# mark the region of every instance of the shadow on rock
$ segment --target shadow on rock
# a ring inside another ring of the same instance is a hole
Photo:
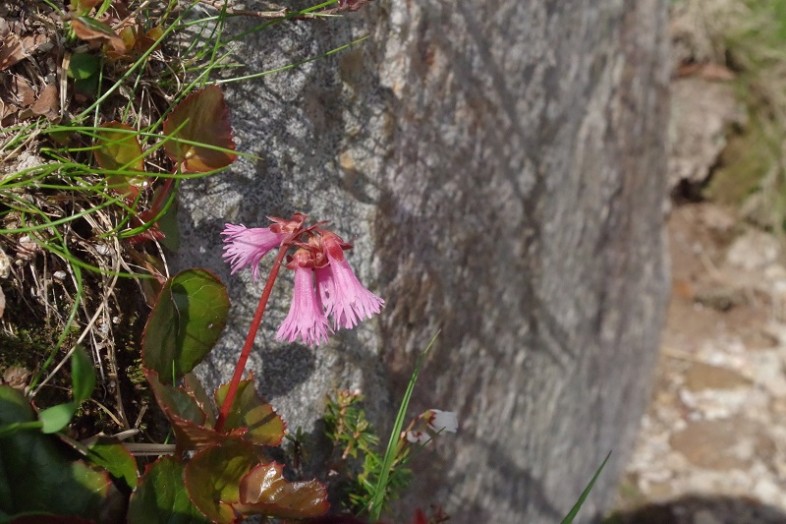
[[[604,521],[603,524],[781,524],[786,523],[786,514],[778,508],[762,503],[750,498],[688,496],[663,503],[643,506],[631,511],[615,514]]]
[[[308,379],[315,369],[315,358],[313,350],[298,344],[289,344],[285,346],[261,349],[263,365],[260,374],[259,383],[263,388],[264,394],[269,397],[275,397],[287,394],[290,390]]]

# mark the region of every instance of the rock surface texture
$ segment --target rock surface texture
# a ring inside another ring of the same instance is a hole
[[[607,509],[647,399],[666,296],[662,233],[667,106],[666,3],[654,0],[602,2],[553,1],[423,2],[376,2],[344,18],[286,23],[243,38],[236,53],[253,73],[317,56],[366,34],[370,38],[349,50],[289,71],[227,86],[240,150],[260,155],[260,161],[239,161],[228,174],[186,185],[181,202],[182,247],[175,265],[212,267],[229,282],[234,314],[221,348],[201,372],[214,381],[227,380],[262,288],[244,275],[230,277],[220,258],[219,233],[225,221],[266,226],[265,215],[287,216],[298,209],[319,220],[331,220],[336,231],[356,244],[349,257],[362,280],[388,301],[382,316],[352,332],[341,332],[324,348],[283,347],[272,337],[288,306],[290,283],[277,283],[278,300],[263,328],[251,365],[262,390],[294,428],[313,430],[326,394],[337,387],[361,387],[368,396],[375,421],[387,428],[418,352],[438,328],[442,333],[415,392],[415,409],[433,407],[458,411],[461,429],[455,438],[443,438],[418,473],[406,507],[443,503],[454,522],[556,522],[568,510],[607,452],[615,452],[581,515],[587,520]],[[253,27],[247,19],[230,28],[234,33]]]

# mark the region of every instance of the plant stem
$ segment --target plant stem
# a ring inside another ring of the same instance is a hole
[[[253,318],[243,347],[225,398],[221,406],[215,426],[216,431],[221,432],[234,402],[239,384],[244,372],[246,364],[252,348],[270,295],[281,265],[289,247],[289,243],[285,241],[281,245],[261,295],[255,314]]]
[[[158,214],[172,187],[175,178],[166,178],[161,188],[149,210],[152,217]]]

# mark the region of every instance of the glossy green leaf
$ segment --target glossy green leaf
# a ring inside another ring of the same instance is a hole
[[[137,480],[138,470],[136,461],[127,448],[120,443],[108,438],[100,438],[88,447],[88,453],[87,457],[89,461],[103,468],[116,478],[123,479],[130,488],[137,487]]]
[[[292,519],[312,518],[324,515],[329,509],[326,486],[315,480],[304,482],[287,482],[283,476],[283,465],[273,462],[268,464],[260,464],[250,471],[242,480],[240,484],[240,504],[235,504],[235,509],[244,514],[258,514],[274,517]]]
[[[231,523],[235,521],[235,511],[232,506],[239,503],[239,482],[260,460],[251,445],[240,441],[227,440],[220,445],[211,447],[198,452],[185,467],[184,478],[189,495],[194,504],[209,518],[218,523]]]
[[[156,371],[162,383],[170,384],[191,370],[203,359],[216,343],[225,325],[229,308],[229,299],[225,287],[216,276],[206,270],[198,269],[191,269],[182,272],[167,281],[160,293],[156,304],[151,312],[146,325],[143,340],[143,365],[147,368]]]
[[[243,380],[239,384],[235,399],[224,426],[226,429],[247,428],[248,433],[243,437],[257,445],[279,446],[284,438],[286,424],[275,412],[274,408],[263,400],[257,393],[251,380]],[[216,405],[222,405],[230,385],[224,383],[216,392]]]
[[[71,358],[72,378],[72,386],[75,403],[79,404],[91,397],[96,383],[94,364],[92,359],[82,346],[77,346]]]
[[[128,514],[128,524],[202,524],[211,522],[193,504],[184,488],[183,479],[183,464],[170,457],[162,457],[148,467],[140,481],[139,485],[130,498]]]
[[[229,117],[229,111],[220,88],[216,86],[208,86],[189,95],[179,104],[164,122],[164,132],[168,139],[163,144],[167,154],[178,164],[183,172],[205,172],[228,166],[235,160],[236,155],[228,150],[235,149]]]
[[[43,425],[41,431],[46,434],[55,433],[65,428],[71,420],[78,405],[74,402],[67,403],[56,405],[41,411],[38,416]]]
[[[12,515],[29,512],[38,512],[62,515],[73,515],[97,520],[106,501],[112,483],[107,473],[94,471],[82,461],[70,461],[58,445],[55,438],[37,431],[20,431],[3,437],[0,441],[0,514]],[[0,425],[32,422],[36,421],[36,415],[21,393],[7,386],[0,386]]]

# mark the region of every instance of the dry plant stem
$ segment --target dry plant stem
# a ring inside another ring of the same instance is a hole
[[[124,446],[133,456],[155,456],[167,454],[174,454],[176,450],[176,444],[136,443],[125,443]]]
[[[52,370],[35,388],[31,394],[31,398],[36,396],[39,392],[59,371],[69,360],[77,346],[81,344],[90,333],[102,312],[109,306],[105,299],[97,308],[78,338],[66,355]],[[109,296],[113,291],[116,285],[118,278],[117,274],[118,264],[116,264],[114,277],[105,292],[105,296]],[[100,356],[96,351],[94,360],[101,371],[102,379],[105,380],[102,366]],[[126,419],[124,411],[122,408],[122,403],[119,404],[122,414],[122,419]],[[67,266],[73,279],[73,273],[71,266]]]
[[[243,347],[225,398],[220,408],[219,414],[215,426],[216,431],[221,432],[234,402],[238,387],[243,375],[246,364],[252,348],[271,292],[281,265],[289,248],[289,242],[284,241],[280,247],[261,295],[255,314],[253,318]]]

